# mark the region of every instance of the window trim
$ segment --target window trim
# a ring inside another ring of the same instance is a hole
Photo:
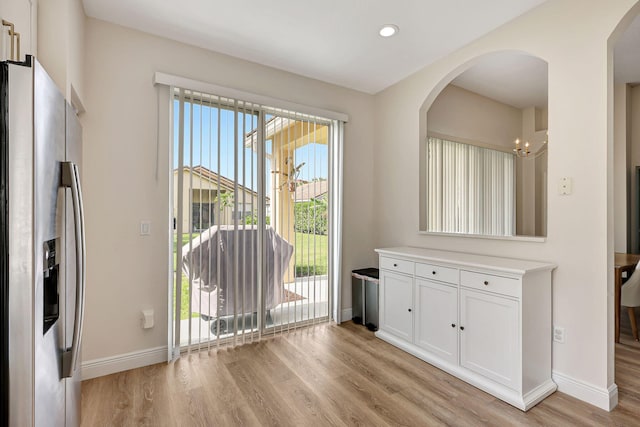
[[[218,85],[160,72],[155,72],[153,82],[154,85],[162,85],[187,89],[198,92],[213,94],[217,96],[240,100],[258,105],[266,110],[270,110],[280,115],[280,109],[291,111],[316,117],[322,117],[347,123],[350,117],[347,114],[310,106],[300,104],[276,98],[251,93]]]

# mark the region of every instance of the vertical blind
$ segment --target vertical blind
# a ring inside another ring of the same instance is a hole
[[[428,178],[427,211],[428,231],[436,232],[509,236],[515,234],[515,197],[514,156],[510,153],[432,137],[428,137]]]
[[[174,152],[173,170],[174,254],[174,349],[208,349],[229,344],[235,345],[258,340],[265,334],[272,334],[326,321],[331,313],[332,287],[329,262],[332,252],[329,243],[330,229],[335,226],[329,213],[333,198],[330,149],[335,142],[335,121],[186,89],[175,89],[173,102]]]

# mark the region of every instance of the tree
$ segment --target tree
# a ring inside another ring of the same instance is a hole
[[[226,191],[226,192],[219,193],[215,200],[215,203],[219,203],[224,216],[224,224],[228,224],[227,219],[227,208],[233,206],[234,202],[234,193]]]
[[[307,202],[297,202],[294,206],[294,223],[295,231],[308,234],[326,235],[328,226],[328,205],[326,200],[322,199],[313,199]]]

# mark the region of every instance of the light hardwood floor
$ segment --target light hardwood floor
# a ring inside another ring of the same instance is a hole
[[[619,406],[610,413],[558,392],[525,413],[375,338],[372,332],[348,322],[342,325],[326,325],[270,338],[259,343],[223,350],[190,354],[171,364],[160,364],[85,381],[82,385],[82,426],[251,426],[255,425],[288,426],[356,425],[363,426],[406,425],[504,426],[511,425],[587,426],[612,425],[629,426],[640,425],[640,349],[620,344],[616,348],[616,377],[620,392]]]

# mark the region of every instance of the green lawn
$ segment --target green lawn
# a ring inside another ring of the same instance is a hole
[[[320,235],[308,234],[297,232],[295,240],[295,254],[296,276],[322,275],[327,274],[328,259],[328,236],[324,235]]]
[[[188,277],[183,274],[182,273],[181,295],[181,319],[187,319],[189,312],[189,282]],[[190,238],[195,238],[200,234],[196,233],[192,233],[190,236],[188,233],[182,235],[182,241],[181,243],[183,246],[189,242]],[[174,270],[175,272],[176,264],[176,248],[177,234],[175,234],[173,240],[173,248]],[[192,317],[199,317],[199,313],[192,313]],[[175,286],[174,288],[174,302],[175,300]]]
[[[295,239],[295,251],[296,277],[315,275],[323,275],[327,273],[328,236],[324,235],[316,235],[297,232]],[[182,277],[181,296],[181,319],[187,319],[189,314],[189,283],[188,278],[183,273]],[[181,241],[183,246],[189,242],[190,234],[183,234]],[[173,245],[174,271],[176,266],[175,252],[176,248],[176,235],[174,235]],[[192,313],[192,317],[199,317],[198,313]],[[194,238],[199,235],[195,233],[190,236]]]

